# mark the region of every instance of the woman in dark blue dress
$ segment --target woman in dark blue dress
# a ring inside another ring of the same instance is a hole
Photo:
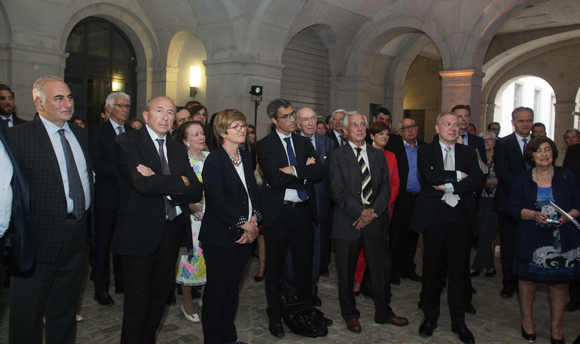
[[[551,343],[564,343],[562,322],[567,296],[568,285],[580,276],[580,232],[567,217],[557,212],[550,200],[574,218],[580,217],[580,188],[571,170],[553,166],[558,154],[555,143],[547,137],[539,137],[532,140],[527,146],[524,152],[525,162],[534,167],[515,177],[512,187],[507,209],[510,215],[518,221],[518,225],[513,272],[519,279],[519,298],[522,315],[522,336],[529,342],[534,342],[536,338],[533,322],[533,302],[537,283],[548,283],[551,315]]]

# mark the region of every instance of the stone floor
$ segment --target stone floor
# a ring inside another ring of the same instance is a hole
[[[264,282],[256,283],[252,280],[258,268],[258,259],[251,257],[241,287],[240,302],[236,322],[240,341],[251,343],[434,343],[461,343],[456,335],[451,332],[448,308],[443,306],[438,328],[430,339],[418,336],[418,328],[423,318],[422,312],[417,308],[418,294],[421,287],[420,283],[402,279],[401,285],[392,287],[393,298],[390,304],[397,315],[408,317],[411,323],[407,326],[400,328],[390,325],[379,325],[374,323],[373,318],[374,307],[372,301],[359,296],[357,300],[357,306],[361,313],[362,334],[355,334],[347,330],[344,322],[341,318],[337,296],[337,276],[334,264],[330,265],[330,277],[321,277],[319,284],[320,294],[323,304],[320,308],[334,323],[326,337],[311,339],[292,334],[286,327],[286,336],[282,339],[277,339],[269,334],[267,317],[265,312],[266,304]],[[478,290],[473,299],[473,303],[477,310],[477,315],[466,315],[466,323],[475,336],[477,343],[525,343],[520,334],[520,316],[517,298],[505,299],[500,297],[501,277],[497,275],[492,278],[480,277],[473,278],[473,286]],[[111,294],[117,304],[111,307],[100,306],[93,300],[94,288],[87,278],[90,268],[86,266],[84,272],[85,277],[81,297],[80,313],[85,319],[78,324],[77,343],[118,343],[120,339],[123,295]],[[158,336],[158,343],[203,343],[202,324],[193,324],[185,320],[180,310],[181,298],[178,294],[178,304],[168,308]],[[549,308],[547,300],[547,286],[540,286],[536,296],[535,309],[535,322],[538,339],[536,343],[549,343],[550,338],[549,325]],[[564,314],[564,334],[569,344],[580,334],[580,312]],[[3,289],[0,298],[0,343],[8,343],[8,314],[7,289]],[[420,271],[420,259],[422,252],[417,250],[418,271]],[[442,305],[446,305],[446,295],[442,295]],[[500,266],[497,257],[495,266]]]

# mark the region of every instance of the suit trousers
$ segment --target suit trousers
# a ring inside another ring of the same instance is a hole
[[[95,292],[109,292],[110,276],[110,265],[109,260],[111,243],[116,222],[118,209],[100,209],[96,208],[96,249],[91,249],[91,257],[90,261],[92,269],[91,273],[95,288]],[[115,289],[124,289],[123,271],[119,256],[113,253],[113,267],[115,283]]]
[[[471,266],[473,270],[480,272],[484,269],[488,269],[495,268],[494,261],[494,256],[495,252],[493,251],[491,246],[496,235],[498,228],[497,215],[492,209],[493,197],[483,197],[479,199],[480,208],[477,214],[478,220],[478,227],[479,245],[477,253]]]
[[[580,302],[580,280],[576,280],[576,281],[570,284],[569,287],[569,291],[570,301],[576,302]]]
[[[282,286],[282,291],[284,296],[296,296],[296,291],[294,269],[293,258],[291,248],[288,246],[286,253],[286,259],[281,278]],[[312,295],[318,295],[318,288],[317,284],[320,276],[320,269],[321,253],[322,249],[321,244],[321,231],[319,226],[313,223],[314,233],[313,258],[312,281]]]
[[[318,224],[321,226],[321,248],[320,271],[327,271],[329,266],[331,262],[332,248],[332,244],[331,233],[333,217],[333,208],[329,206],[327,218],[322,222]],[[332,203],[332,199],[330,202]]]
[[[436,215],[431,224],[423,234],[424,246],[423,269],[423,280],[422,287],[424,306],[424,314],[426,319],[438,319],[440,314],[440,295],[444,282],[442,276],[447,266],[448,272],[448,300],[452,322],[465,322],[465,302],[470,298],[465,294],[470,292],[470,281],[469,268],[472,232],[469,212],[461,202],[455,207],[451,207],[443,202],[438,202]]]
[[[392,276],[398,277],[402,274],[406,275],[413,274],[417,268],[414,262],[419,236],[419,234],[409,229],[417,196],[406,192],[401,192],[398,197],[395,203],[393,215],[391,222],[389,236],[389,244],[393,263],[392,268]]]
[[[204,293],[202,312],[202,322],[205,344],[218,344],[222,343],[235,342],[238,338],[234,321],[238,304],[239,294],[239,287],[251,250],[251,245],[246,244],[242,245],[236,244],[234,248],[229,248],[210,245],[203,245],[203,254],[206,262],[207,280]]]
[[[338,275],[338,281],[339,301],[341,309],[341,314],[344,320],[357,319],[360,317],[360,313],[356,307],[356,302],[353,290],[353,280],[358,257],[361,249],[361,245],[364,245],[364,251],[371,279],[371,284],[373,292],[373,299],[375,307],[375,321],[382,323],[395,316],[393,311],[389,304],[391,297],[391,285],[390,281],[391,271],[391,260],[389,252],[389,246],[386,238],[380,240],[370,235],[370,232],[363,229],[359,238],[355,240],[348,240],[334,239],[335,245],[335,250],[336,264]]]
[[[121,256],[125,284],[123,320],[121,338],[121,343],[126,344],[130,343],[141,344],[147,343],[151,344],[155,343],[155,335],[164,313],[171,281],[175,279],[176,263],[185,228],[189,223],[186,215],[179,215],[172,224],[163,226],[161,239],[156,249],[152,254],[145,256]]]
[[[500,238],[500,250],[503,275],[502,286],[506,288],[517,289],[517,276],[512,274],[512,265],[514,260],[517,231],[517,222],[506,213],[504,212],[497,212]]]
[[[88,211],[80,220],[74,219],[66,219],[65,233],[60,252],[55,262],[50,264],[43,264],[37,263],[27,272],[12,271],[9,300],[10,307],[9,342],[15,344],[40,344],[42,340],[42,320],[43,312],[46,307],[45,334],[45,343],[74,343],[76,336],[76,314],[79,302],[82,274],[87,236],[87,221]]]
[[[266,251],[265,286],[268,305],[267,312],[270,319],[277,319],[281,317],[280,305],[282,289],[281,282],[281,276],[286,256],[286,248],[290,246],[293,256],[295,275],[296,294],[299,300],[310,305],[312,297],[312,265],[314,230],[312,224],[312,212],[308,205],[296,208],[289,206],[283,205],[271,227],[265,228],[265,247]]]

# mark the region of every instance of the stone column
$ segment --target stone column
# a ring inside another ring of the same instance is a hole
[[[562,135],[566,129],[574,128],[574,123],[575,117],[572,113],[576,107],[576,102],[555,102],[555,121],[554,119],[555,126],[554,131],[554,135],[553,139],[559,149],[564,148],[564,140]],[[558,160],[563,161],[561,158]]]
[[[166,74],[165,78],[166,82],[166,90],[165,94],[176,102],[177,102],[177,84],[179,68],[171,67],[166,67]]]
[[[471,107],[471,122],[477,125],[480,121],[481,101],[481,94],[482,80],[485,74],[479,70],[470,69],[464,70],[453,70],[439,71],[442,78],[442,100],[441,102],[442,112],[450,111],[455,105],[462,104],[469,104]]]
[[[367,117],[370,124],[371,118],[371,114],[369,114],[369,106],[371,102],[371,94],[370,90],[371,86],[371,82],[355,76],[350,77],[343,77],[337,78],[337,101],[335,109],[331,109],[331,114],[334,110],[341,108],[350,111],[357,110]]]
[[[258,139],[270,133],[271,122],[266,113],[266,107],[270,101],[280,97],[280,93],[283,64],[257,60],[229,59],[225,60],[202,61],[206,68],[207,87],[206,92],[206,105],[210,116],[215,112],[225,109],[237,109],[246,115],[248,123],[256,125]],[[263,97],[258,109],[257,115],[258,123],[254,123],[255,104],[251,99],[249,92],[252,85],[263,86]]]
[[[386,87],[386,98],[385,107],[390,110],[392,116],[393,126],[394,129],[398,129],[398,124],[402,121],[403,117],[404,107],[404,100],[406,89],[404,86],[388,85]]]

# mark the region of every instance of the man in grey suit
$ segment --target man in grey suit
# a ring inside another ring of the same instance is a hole
[[[44,309],[46,314],[45,343],[74,343],[76,333],[76,312],[78,305],[88,228],[92,230],[92,224],[89,219],[94,218],[88,211],[92,210],[93,190],[92,167],[88,146],[88,134],[83,128],[68,123],[74,112],[74,101],[69,87],[59,77],[47,76],[38,79],[33,86],[33,100],[40,116],[33,121],[8,129],[8,142],[29,185],[30,197],[30,216],[35,248],[35,259],[33,268],[25,272],[13,272],[10,290],[10,327],[9,331],[10,343],[42,343],[42,317]]]
[[[381,324],[389,323],[398,326],[408,325],[407,318],[397,317],[389,305],[391,294],[390,286],[391,262],[387,240],[389,224],[389,202],[390,190],[388,166],[383,152],[365,144],[367,119],[357,111],[351,111],[346,114],[343,120],[344,129],[348,134],[348,142],[343,146],[329,152],[327,166],[330,198],[335,202],[333,223],[331,235],[335,242],[336,264],[338,272],[339,298],[342,318],[347,322],[347,329],[359,334],[362,329],[358,320],[360,313],[356,308],[355,296],[353,290],[353,280],[356,263],[361,247],[363,244],[370,273],[375,307],[375,322]]]

